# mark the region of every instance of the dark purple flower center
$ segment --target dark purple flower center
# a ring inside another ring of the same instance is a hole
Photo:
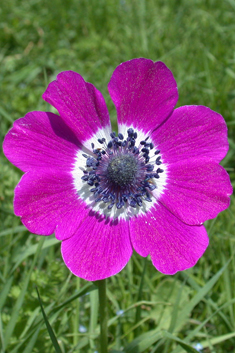
[[[95,202],[103,202],[108,204],[107,208],[110,209],[115,205],[119,209],[127,204],[132,207],[142,206],[143,201],[151,202],[152,191],[157,187],[155,180],[159,178],[164,169],[157,167],[162,164],[159,150],[155,149],[152,142],[148,143],[149,137],[140,142],[139,146],[136,146],[137,133],[131,128],[127,129],[128,137],[124,140],[123,135],[119,133],[117,137],[114,131],[110,134],[111,140],[107,143],[105,139],[98,139],[99,144],[101,144],[103,148],[95,148],[94,142],[92,144],[93,156],[83,155],[86,159],[86,169],[82,178],[91,187],[90,192],[94,193],[94,198]]]
[[[118,187],[124,188],[127,186],[131,185],[135,179],[137,173],[138,167],[138,163],[136,159],[133,155],[129,154],[122,154],[115,157],[109,162],[107,169],[107,178],[111,184],[113,184]]]

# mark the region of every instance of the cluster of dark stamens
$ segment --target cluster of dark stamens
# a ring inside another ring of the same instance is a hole
[[[127,130],[128,136],[125,140],[124,137],[120,132],[117,136],[115,132],[110,133],[111,139],[108,144],[104,138],[98,140],[102,148],[95,148],[94,142],[91,145],[94,156],[83,155],[86,160],[86,168],[83,172],[82,180],[92,187],[90,190],[94,194],[95,202],[100,202],[109,203],[107,208],[110,209],[116,204],[117,209],[122,208],[126,203],[132,207],[141,206],[143,200],[151,202],[151,192],[157,187],[154,180],[159,178],[163,170],[159,167],[162,163],[159,149],[154,152],[155,157],[150,157],[150,150],[154,149],[153,143],[148,141],[149,137],[140,142],[140,146],[136,146],[137,133],[131,128]],[[155,160],[152,163],[150,158]]]

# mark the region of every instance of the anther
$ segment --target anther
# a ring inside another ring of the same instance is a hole
[[[150,159],[149,156],[146,156],[145,159],[145,163],[148,163]]]
[[[146,165],[146,168],[148,172],[153,171],[154,167],[155,166],[151,164],[147,164],[149,165]]]
[[[91,167],[95,161],[93,158],[89,157],[88,157],[86,162],[86,166],[89,167]]]
[[[160,162],[161,156],[159,156],[158,158],[157,156],[156,163],[158,165],[162,164],[161,160]]]
[[[139,149],[135,146],[133,149],[132,153],[135,154],[139,154]]]
[[[156,187],[154,184],[150,183],[149,183],[148,188],[152,191],[157,188]]]
[[[131,207],[136,207],[137,201],[134,199],[132,199],[129,204],[130,204]]]
[[[110,204],[109,204],[108,208],[109,210],[113,207],[115,203],[113,202]]]
[[[131,128],[130,128],[127,130],[128,136],[132,137],[133,133],[134,135],[134,130]]]
[[[123,207],[124,206],[124,202],[122,200],[120,201],[116,204],[116,207],[119,209]]]
[[[142,150],[141,151],[147,154],[149,154],[149,149],[147,148],[142,148]]]

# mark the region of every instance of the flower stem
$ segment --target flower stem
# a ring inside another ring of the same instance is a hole
[[[99,303],[100,321],[100,352],[103,353],[108,353],[107,334],[107,308],[106,289],[106,278],[102,280],[96,281],[95,283],[98,287],[99,299]]]

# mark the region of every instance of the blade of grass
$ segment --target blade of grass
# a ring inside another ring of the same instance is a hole
[[[22,284],[22,287],[21,292],[13,308],[12,312],[11,317],[5,331],[5,341],[6,349],[10,339],[10,338],[12,334],[17,323],[17,319],[20,308],[21,309],[27,289],[32,272],[35,266],[42,248],[45,239],[46,238],[42,237],[39,242],[37,246],[37,250],[34,257],[31,265],[29,270],[26,274],[25,278]]]
[[[139,287],[137,299],[138,303],[140,300],[141,302],[143,289],[144,283],[144,279],[146,270],[147,262],[147,257],[146,257],[144,258],[143,259],[143,270],[141,275]],[[135,325],[137,325],[141,318],[141,306],[137,306],[136,310]],[[139,329],[140,329],[139,325],[136,330],[136,335],[137,337],[140,333]]]
[[[127,353],[140,353],[145,351],[149,348],[156,342],[160,339],[162,338],[162,332],[157,330],[152,330],[154,331],[150,331],[141,335],[135,339],[129,344],[124,348],[124,352]]]
[[[93,339],[95,331],[98,325],[98,320],[99,306],[98,295],[98,291],[94,291],[90,293],[90,321],[89,325],[90,339],[90,347],[91,351],[95,351],[95,347],[96,348],[94,339]]]
[[[14,277],[12,275],[6,282],[0,294],[0,313],[2,309],[6,299],[9,293],[12,283]]]
[[[38,289],[37,290],[37,286],[36,289],[42,313],[47,329],[48,333],[50,337],[56,352],[57,353],[62,353],[62,352],[58,343],[57,339],[51,326],[48,320],[45,312],[43,306]]]
[[[232,298],[233,297],[232,292],[232,284],[230,278],[230,268],[226,268],[226,269],[223,274],[224,285],[226,297],[228,299],[225,301],[229,302]],[[229,325],[233,327],[234,327],[234,317],[233,308],[231,305],[229,308],[230,320],[232,324],[233,325]],[[224,264],[226,263],[226,259],[223,253],[221,255],[222,264]]]
[[[1,353],[4,353],[5,351],[5,343],[3,331],[2,321],[1,312],[0,313],[0,337],[2,344],[2,346]]]
[[[17,353],[22,352],[22,347],[29,345],[32,338],[36,333],[38,331],[37,337],[42,328],[44,328],[44,322],[42,318],[39,323],[38,323],[36,327],[31,328],[31,332],[26,336],[20,340],[18,344],[13,348],[12,347],[11,353]],[[29,340],[28,345],[26,342]]]
[[[191,287],[198,291],[199,291],[201,287],[198,285],[192,276],[188,277],[186,274],[182,273],[182,274],[186,280],[187,278],[187,280]],[[227,316],[221,311],[218,311],[218,313],[225,324],[227,328],[227,330],[233,330],[233,327],[229,321]],[[202,299],[215,310],[218,310],[218,307],[216,303],[210,298],[207,298],[206,296]]]
[[[72,296],[64,302],[53,309],[53,311],[56,311],[71,303],[73,301],[89,292],[94,291],[92,290],[97,290],[97,288],[94,284],[90,283],[89,283],[85,285],[79,292]]]
[[[29,331],[31,330],[32,326],[33,323],[36,318],[38,318],[39,313],[40,309],[38,306],[34,311],[32,311],[30,316],[25,325],[24,329],[21,334],[20,337],[20,339],[23,339],[26,335],[28,332]]]
[[[191,346],[187,343],[186,343],[182,340],[176,337],[170,333],[165,331],[164,333],[163,331],[163,336],[178,343],[187,353],[198,353],[198,351]]]
[[[184,281],[178,291],[175,303],[174,304],[174,305],[171,317],[170,325],[168,330],[170,334],[172,334],[176,325],[177,321],[179,306],[181,296],[185,283],[185,281]],[[164,352],[165,353],[169,352],[169,339],[166,343],[165,347]]]
[[[10,114],[8,114],[0,105],[0,115],[2,115],[6,120],[12,124],[14,121],[12,117],[11,118]]]
[[[20,263],[28,257],[36,253],[38,244],[34,244],[22,252],[18,254],[13,258],[13,262],[15,262],[15,264],[13,268],[12,267],[12,272],[14,272],[17,267],[18,267]],[[59,243],[59,241],[55,238],[46,238],[44,243],[42,249],[45,249],[49,247]]]
[[[215,337],[210,339],[210,343],[213,345],[215,345],[225,341],[234,337],[235,337],[235,332],[233,332],[228,334],[227,334],[219,336],[220,337]],[[201,341],[203,342],[199,342],[202,344],[203,348],[207,348],[209,345],[208,341]]]
[[[30,339],[28,343],[24,349],[24,353],[32,353],[33,349],[34,346],[39,334],[40,330],[40,328],[38,328],[34,333]]]
[[[235,298],[230,302],[223,305],[217,310],[208,317],[199,325],[193,330],[191,331],[185,339],[184,341],[188,343],[190,340],[194,339],[203,327],[211,320],[213,316],[217,315],[220,311],[228,307],[232,304],[235,303]],[[178,347],[171,352],[173,353],[179,353],[180,351]]]
[[[80,317],[79,313],[80,309],[80,305],[79,300],[76,300],[75,307],[75,311],[73,317],[73,333],[74,331],[73,340],[73,345],[76,346],[78,342],[79,323]],[[76,278],[76,289],[79,289],[80,285],[80,277]]]
[[[182,322],[186,322],[186,320],[189,315],[193,309],[205,296],[215,284],[221,275],[228,265],[230,261],[230,259],[211,279],[207,282],[205,286],[201,288],[185,307],[181,312],[177,320],[176,329],[182,325]]]
[[[0,237],[7,235],[16,233],[26,231],[28,230],[22,225],[23,226],[19,226],[12,228],[10,228],[6,230],[0,232]]]

